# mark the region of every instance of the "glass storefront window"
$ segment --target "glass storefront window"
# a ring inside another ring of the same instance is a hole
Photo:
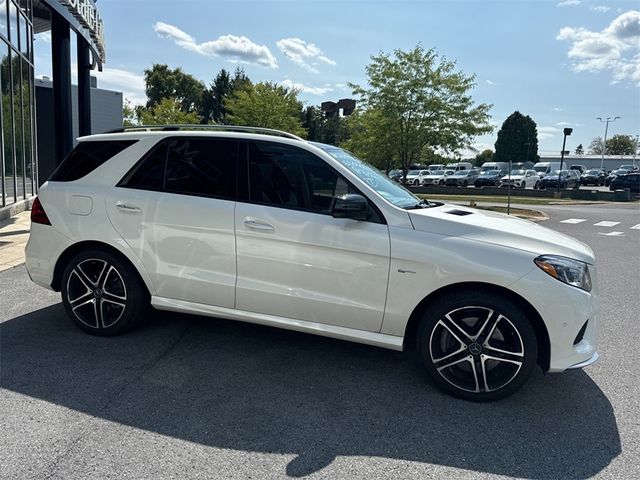
[[[27,21],[23,15],[19,15],[19,32],[20,48],[20,52],[24,55],[28,57],[28,53],[27,30]]]
[[[22,114],[22,106],[21,99],[22,95],[21,80],[21,57],[17,55],[12,55],[12,63],[13,109],[15,145],[15,163],[16,167],[15,172],[17,187],[17,198],[20,199],[24,198],[24,178],[25,174],[24,165],[24,149],[22,133],[23,133]]]
[[[6,37],[8,37],[8,30],[7,7],[7,0],[0,0],[0,33]]]
[[[31,91],[29,66],[26,60],[22,59],[22,64],[21,68],[22,74],[22,90],[23,138],[24,154],[25,176],[25,191],[26,195],[33,195],[34,171],[33,165],[31,119],[31,101],[30,89]]]
[[[0,40],[0,87],[2,106],[2,139],[4,158],[4,182],[5,204],[9,204],[15,202],[14,173],[13,139],[12,120],[12,113],[10,71],[10,50],[8,46],[4,41]]]
[[[9,0],[7,0],[9,7],[9,22],[10,38],[11,44],[17,47],[18,45],[18,17],[17,8],[15,4]]]

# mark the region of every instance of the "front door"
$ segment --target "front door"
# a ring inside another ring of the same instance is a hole
[[[349,193],[358,193],[325,161],[302,149],[277,143],[253,142],[249,144],[248,192],[245,201],[237,204],[235,213],[237,252],[236,308],[240,310],[375,332],[380,330],[385,306],[390,257],[389,231],[380,214],[372,206],[369,221],[333,218],[330,213],[334,196]]]

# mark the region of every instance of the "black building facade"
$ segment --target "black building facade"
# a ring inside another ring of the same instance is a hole
[[[73,148],[73,119],[77,118],[77,130],[80,135],[91,134],[91,88],[90,71],[96,69],[101,70],[105,57],[102,20],[94,0],[0,0],[0,87],[2,106],[0,113],[1,134],[0,139],[0,208],[20,204],[35,195],[39,184],[37,142],[38,135],[36,117],[38,113],[34,83],[34,63],[33,40],[36,33],[51,32],[52,82],[53,109],[47,108],[47,115],[51,116],[50,130],[45,133],[53,139],[52,152],[55,163],[59,163]],[[71,58],[71,48],[77,48],[77,109],[72,109]],[[76,41],[71,45],[71,31],[75,32]]]

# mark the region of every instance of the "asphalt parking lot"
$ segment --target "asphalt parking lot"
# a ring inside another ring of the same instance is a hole
[[[4,478],[284,478],[482,478],[503,476],[526,478],[640,478],[640,381],[635,354],[640,336],[640,228],[638,204],[577,207],[540,207],[550,215],[548,225],[590,243],[598,258],[603,310],[601,360],[587,370],[547,376],[537,372],[521,392],[496,404],[476,404],[453,399],[433,388],[413,355],[259,326],[158,312],[133,333],[115,338],[95,338],[79,332],[66,317],[57,295],[30,284],[23,266],[0,272],[0,450],[0,469]],[[617,224],[610,226],[594,226],[603,221]],[[620,230],[623,235],[605,235]]]

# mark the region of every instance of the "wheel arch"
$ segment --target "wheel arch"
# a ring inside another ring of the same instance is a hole
[[[424,298],[414,309],[405,328],[404,341],[404,349],[415,349],[415,341],[419,324],[422,314],[430,303],[441,297],[452,293],[452,292],[471,289],[484,291],[504,296],[522,308],[530,321],[535,332],[538,346],[538,363],[544,372],[548,371],[550,363],[550,341],[547,329],[540,315],[534,307],[524,298],[518,294],[504,287],[486,283],[478,282],[465,282],[448,285],[432,292]]]
[[[116,256],[129,265],[139,277],[149,294],[152,295],[153,291],[145,270],[141,263],[137,259],[133,260],[125,253],[112,245],[103,242],[92,240],[86,240],[74,244],[66,248],[58,258],[54,270],[53,278],[51,286],[54,290],[59,292],[61,288],[62,277],[66,266],[73,256],[84,250],[91,249],[100,249],[110,253]]]

